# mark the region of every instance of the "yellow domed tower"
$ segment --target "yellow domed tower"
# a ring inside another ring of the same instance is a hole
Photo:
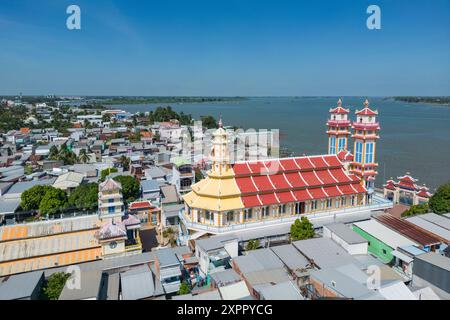
[[[201,180],[192,186],[192,191],[187,194],[183,197],[185,204],[185,215],[189,222],[209,225],[212,227],[220,227],[226,222],[233,222],[238,223],[243,220],[243,210],[244,206],[241,200],[240,191],[234,179],[235,175],[231,167],[228,143],[228,133],[223,129],[221,120],[219,120],[219,127],[213,134],[212,148],[210,157],[212,161],[212,166],[211,170],[207,172],[207,177]]]
[[[218,123],[219,127],[213,134],[212,148],[211,153],[212,167],[209,176],[213,176],[218,177],[233,174],[230,163],[230,158],[228,144],[228,136],[227,131],[223,129],[222,124],[222,119],[220,118]]]

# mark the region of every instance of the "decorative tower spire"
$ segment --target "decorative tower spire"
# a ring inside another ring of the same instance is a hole
[[[364,103],[364,108],[356,112],[357,119],[352,125],[353,131],[352,138],[354,138],[354,161],[351,166],[350,171],[360,177],[362,182],[369,191],[367,202],[371,203],[371,197],[374,190],[374,181],[377,174],[378,163],[376,161],[376,142],[379,138],[378,133],[380,129],[380,125],[377,121],[378,111],[369,109],[369,101],[366,99]]]
[[[351,124],[348,117],[349,110],[342,107],[342,101],[340,98],[337,103],[337,107],[329,110],[330,114],[327,124],[328,128],[327,133],[329,137],[328,152],[330,154],[336,154],[343,150],[348,150],[348,138],[350,134],[350,130]]]
[[[227,174],[232,173],[231,168],[230,162],[230,158],[228,144],[228,133],[223,128],[222,116],[220,116],[218,123],[219,127],[213,134],[211,157],[213,163],[212,168],[210,175],[217,176],[222,176]]]

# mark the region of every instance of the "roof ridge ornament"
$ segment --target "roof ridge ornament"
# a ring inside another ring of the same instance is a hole
[[[364,103],[365,108],[368,108],[369,106],[369,102],[367,98]]]

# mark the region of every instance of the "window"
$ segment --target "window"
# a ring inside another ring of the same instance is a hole
[[[346,197],[342,197],[341,200],[341,206],[346,206]]]
[[[244,213],[245,217],[245,220],[251,220],[252,218],[252,210],[251,208],[249,209],[245,209]]]
[[[299,202],[298,202],[296,203],[295,204],[295,214],[299,214],[301,213],[300,209],[301,211],[301,206]]]
[[[346,139],[344,138],[339,138],[338,143],[338,151],[344,150],[345,148],[346,143]]]
[[[286,204],[282,204],[284,205],[280,205],[279,208],[279,213],[281,214],[285,214],[286,212]]]
[[[336,137],[332,136],[331,138],[330,136],[330,145],[329,154],[336,154]]]
[[[354,206],[355,204],[355,197],[353,194],[351,197],[351,205]]]
[[[358,162],[362,162],[362,150],[363,146],[362,142],[358,142],[360,141],[356,142],[355,153],[355,161]]]
[[[233,211],[228,211],[230,212],[227,212],[226,216],[227,222],[234,222],[235,216]]]
[[[327,208],[331,208],[332,206],[332,199],[327,199],[326,204]]]
[[[267,205],[266,207],[262,207],[262,214],[263,218],[268,216],[269,214],[269,208]]]
[[[372,142],[370,142],[366,144],[366,149],[365,162],[368,163],[373,163],[373,153],[374,143]]]
[[[108,213],[114,213],[115,211],[115,207],[108,207]]]
[[[337,198],[335,201],[335,207],[338,208],[339,208],[340,203],[340,199]]]
[[[316,210],[317,208],[318,203],[317,200],[315,200],[311,202],[311,210]]]
[[[386,253],[387,253],[385,249],[382,249],[383,254],[386,255]]]

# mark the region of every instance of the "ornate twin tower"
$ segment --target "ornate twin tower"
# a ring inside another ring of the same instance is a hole
[[[356,121],[351,122],[348,116],[351,110],[343,108],[341,98],[339,100],[336,108],[330,110],[330,118],[327,123],[328,128],[327,133],[329,137],[328,150],[328,154],[336,154],[342,160],[348,163],[348,170],[359,177],[371,195],[374,188],[374,181],[377,174],[376,151],[376,143],[379,138],[380,125],[377,121],[378,111],[370,110],[368,100],[365,101],[363,110],[356,110]],[[349,137],[353,138],[353,153],[350,152]]]

